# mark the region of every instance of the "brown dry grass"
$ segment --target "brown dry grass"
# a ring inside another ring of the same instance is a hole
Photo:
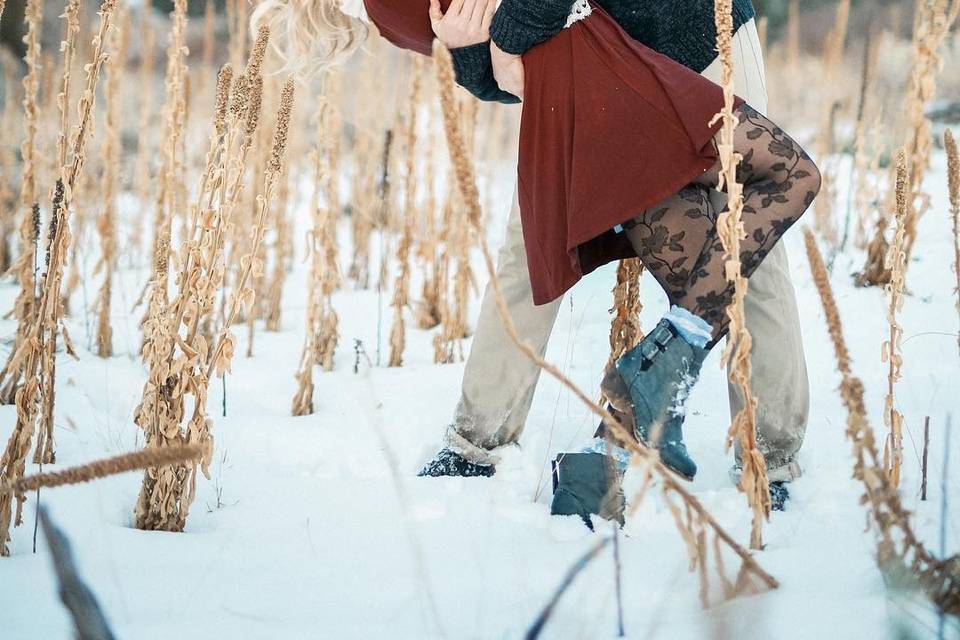
[[[716,0],[715,7],[719,56],[722,66],[721,85],[724,90],[724,107],[716,118],[723,124],[718,139],[721,168],[719,189],[726,191],[728,198],[727,209],[717,217],[717,234],[727,254],[725,268],[727,279],[734,284],[733,298],[726,312],[730,320],[726,347],[722,359],[729,367],[731,383],[738,387],[744,400],[744,406],[734,418],[728,432],[727,445],[728,450],[736,439],[740,444],[743,469],[738,487],[745,493],[753,515],[750,547],[757,550],[763,548],[762,533],[763,521],[769,518],[771,502],[764,458],[756,446],[756,400],[751,389],[752,368],[750,358],[752,347],[752,337],[747,329],[744,302],[749,282],[742,274],[740,258],[740,241],[744,234],[741,218],[743,211],[743,188],[737,178],[737,167],[742,159],[734,150],[734,135],[738,122],[734,112],[734,64],[732,52],[733,21],[731,0]]]

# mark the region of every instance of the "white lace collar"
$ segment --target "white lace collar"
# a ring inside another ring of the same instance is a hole
[[[349,16],[369,22],[369,18],[364,4],[364,0],[341,0],[340,5],[341,12]]]

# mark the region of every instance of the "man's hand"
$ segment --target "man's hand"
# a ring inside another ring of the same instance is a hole
[[[430,18],[433,30],[438,39],[449,49],[461,48],[486,42],[490,38],[489,30],[496,8],[496,0],[453,0],[445,15],[442,11],[439,0],[431,0],[430,9]]]
[[[524,91],[524,68],[521,56],[506,53],[491,41],[491,57],[494,76],[500,89],[516,96],[522,100]]]

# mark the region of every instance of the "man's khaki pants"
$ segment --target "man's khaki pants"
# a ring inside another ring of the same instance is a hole
[[[770,480],[789,480],[799,476],[799,467],[793,460],[802,443],[808,415],[809,389],[794,289],[789,278],[786,249],[781,241],[751,277],[745,303],[748,328],[754,341],[751,359],[753,371],[752,389],[758,400],[758,446],[766,458]],[[453,422],[446,434],[446,445],[477,464],[496,464],[496,448],[518,442],[529,412],[541,370],[520,353],[503,330],[489,285],[483,299],[471,352],[465,369],[462,391]],[[562,300],[540,306],[533,305],[518,205],[515,198],[496,272],[520,338],[544,355]],[[768,106],[762,54],[754,21],[741,27],[733,41],[736,93],[763,114]],[[730,386],[731,415],[744,405],[738,390]],[[703,74],[718,83],[720,66],[717,60]],[[723,194],[716,193],[719,207],[723,205]]]

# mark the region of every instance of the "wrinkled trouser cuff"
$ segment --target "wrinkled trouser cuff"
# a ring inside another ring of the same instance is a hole
[[[500,459],[494,450],[490,450],[479,447],[457,432],[455,426],[451,424],[448,428],[444,436],[444,446],[471,462],[478,465],[487,466],[496,466]]]
[[[790,460],[767,468],[766,473],[769,482],[792,482],[802,477],[803,471],[797,460]],[[730,477],[734,484],[739,484],[742,468],[738,466],[733,466],[730,470]]]

